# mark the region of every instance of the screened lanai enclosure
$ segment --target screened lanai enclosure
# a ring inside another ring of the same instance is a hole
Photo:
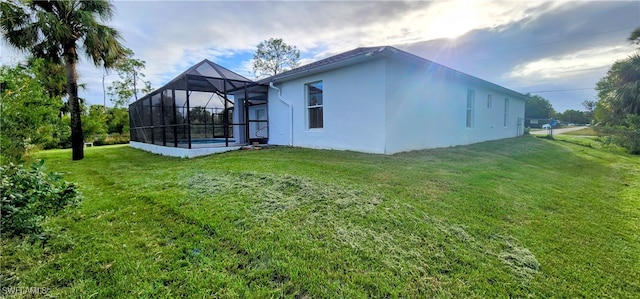
[[[167,147],[190,149],[240,146],[254,142],[267,143],[268,137],[267,88],[208,60],[204,60],[184,72],[164,86],[143,97],[129,106],[131,144],[138,143]]]

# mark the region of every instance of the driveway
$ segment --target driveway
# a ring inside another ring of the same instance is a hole
[[[566,127],[559,129],[553,129],[553,134],[562,134],[568,132],[579,130],[586,128],[586,126],[575,126],[571,127]],[[547,135],[549,132],[549,130],[543,129],[532,129],[529,134],[538,135]]]

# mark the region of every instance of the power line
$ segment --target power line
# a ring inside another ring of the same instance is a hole
[[[581,88],[563,89],[551,90],[533,91],[529,91],[524,93],[539,93],[558,92],[572,91],[583,90],[591,90],[595,89],[594,87],[590,87],[588,88]]]

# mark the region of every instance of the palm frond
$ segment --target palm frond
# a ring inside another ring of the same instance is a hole
[[[82,0],[78,3],[80,3],[80,9],[78,10],[87,11],[97,15],[101,20],[105,21],[109,20],[113,17],[114,11],[113,7],[108,1],[102,0]]]
[[[97,24],[86,32],[84,42],[83,48],[86,54],[95,64],[97,66],[101,64],[106,68],[112,68],[117,61],[126,54],[125,48],[120,42],[120,33],[115,29],[101,24]]]

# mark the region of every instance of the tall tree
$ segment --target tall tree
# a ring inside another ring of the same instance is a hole
[[[608,125],[624,125],[627,123],[626,119],[631,118],[635,115],[640,115],[640,50],[627,58],[622,60],[616,61],[604,77],[599,80],[596,85],[596,90],[598,93],[598,99],[594,112],[596,120],[601,123]],[[631,43],[640,46],[640,27],[632,32],[628,39]]]
[[[15,48],[29,52],[36,57],[41,57],[56,62],[63,61],[65,66],[66,87],[71,118],[72,150],[72,160],[80,160],[84,158],[81,113],[78,95],[77,72],[78,51],[82,49],[88,58],[97,66],[103,66],[109,69],[124,53],[124,48],[120,42],[120,36],[118,31],[99,22],[109,20],[113,15],[113,6],[108,0],[76,0],[54,1],[18,0],[0,2],[0,27],[3,32],[4,39]]]
[[[595,110],[597,106],[597,101],[591,100],[585,100],[582,104],[583,106],[586,110],[585,114],[587,118],[591,121],[593,121],[595,117],[594,114]]]
[[[563,121],[565,122],[577,124],[586,124],[590,123],[591,120],[588,115],[587,112],[583,111],[573,110],[575,109],[571,109],[567,110],[562,113],[558,114],[558,118]]]
[[[142,71],[144,70],[146,61],[134,58],[134,52],[129,49],[125,49],[126,56],[116,62],[114,67],[119,76],[120,80],[114,81],[108,89],[108,94],[110,95],[111,101],[116,107],[123,106],[127,106],[132,100],[137,102],[139,94],[145,94],[152,91],[150,82],[145,80],[144,79],[145,75]]]
[[[554,114],[555,116],[555,111],[550,102],[546,99],[540,96],[534,95],[535,96],[528,95],[527,99],[525,103],[525,118],[544,119],[552,118]]]
[[[50,98],[46,90],[36,77],[36,69],[42,66],[42,60],[32,61],[29,67],[19,65],[15,67],[0,66],[0,119],[0,157],[3,162],[20,162],[30,149],[45,147],[47,143],[56,143],[52,139],[56,128],[61,121],[57,116],[62,104],[59,100]]]
[[[50,98],[55,99],[61,99],[66,95],[67,91],[66,87],[65,68],[63,64],[40,58],[33,57],[29,57],[27,61],[28,66],[33,68],[35,72],[35,77],[46,90]]]
[[[192,108],[191,108],[189,112],[189,116],[191,124],[200,124],[211,123],[212,121],[211,114],[208,110],[201,106],[197,106]]]
[[[257,45],[257,49],[253,57],[253,68],[255,76],[259,78],[261,77],[272,76],[296,67],[299,65],[300,55],[300,51],[294,46],[287,45],[281,38],[276,39],[272,38],[264,41]]]
[[[83,133],[86,139],[99,135],[108,133],[107,120],[108,115],[102,105],[90,105],[83,114]]]
[[[114,107],[107,110],[108,115],[107,116],[107,125],[108,133],[113,133],[122,134],[129,131],[129,117],[128,108],[120,108]]]
[[[600,122],[611,125],[619,125],[624,123],[627,115],[640,115],[640,51],[625,59],[616,61],[606,75],[596,85],[599,100],[596,109],[596,119]]]
[[[637,46],[640,48],[640,27],[638,27],[631,33],[629,39],[628,37],[628,41]]]
[[[597,102],[593,100],[586,100],[582,102],[582,106],[587,110],[587,112],[593,113],[593,112],[595,109]]]

